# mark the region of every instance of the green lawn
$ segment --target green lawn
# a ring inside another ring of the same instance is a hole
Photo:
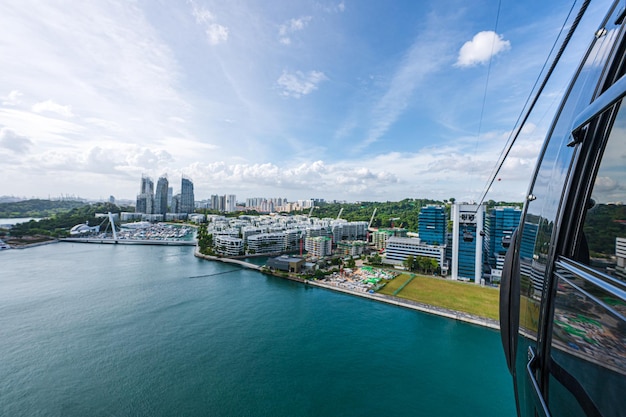
[[[499,318],[499,290],[491,287],[481,287],[473,284],[418,275],[395,296],[431,305],[446,308],[496,320]],[[410,279],[410,275],[404,273],[387,283],[378,293],[391,295],[406,282]]]

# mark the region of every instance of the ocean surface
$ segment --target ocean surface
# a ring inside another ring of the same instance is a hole
[[[0,416],[515,416],[515,410],[511,379],[507,372],[498,333],[488,329],[272,277],[230,265],[196,259],[190,247],[168,247],[58,243],[33,248],[0,252]]]

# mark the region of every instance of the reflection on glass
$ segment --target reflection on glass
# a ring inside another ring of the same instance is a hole
[[[571,354],[626,375],[626,324],[622,314],[626,314],[626,303],[608,292],[562,270],[556,270],[559,277],[554,317],[553,346],[560,350],[567,351]]]
[[[555,274],[558,280],[554,311],[550,371],[550,398],[551,408],[557,411],[554,416],[602,415],[604,417],[623,416],[623,394],[626,389],[626,300],[618,295],[623,292],[609,292],[601,276],[591,276],[573,268],[566,268],[562,263],[557,263]]]
[[[589,265],[598,270],[626,281],[626,207],[624,203],[626,199],[626,112],[623,107],[619,111],[608,138],[598,173],[595,179],[591,199],[583,228],[589,252]]]

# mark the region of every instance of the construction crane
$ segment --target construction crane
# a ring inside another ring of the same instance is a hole
[[[312,215],[313,211],[315,207],[316,206],[312,206],[310,211],[308,215],[309,219]]]
[[[342,207],[339,212],[338,216],[337,216],[336,220],[339,220],[341,215],[343,211],[343,207]]]
[[[374,219],[375,215],[377,211],[377,207],[375,207],[373,213],[371,217],[368,225],[368,229],[371,228],[372,223]]]

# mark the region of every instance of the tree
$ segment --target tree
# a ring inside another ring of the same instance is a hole
[[[405,268],[406,269],[410,271],[413,271],[415,267],[415,260],[413,256],[414,255],[410,255],[403,261],[403,265]]]
[[[378,253],[375,253],[368,258],[369,263],[373,264],[374,265],[381,265],[382,263],[382,259]]]
[[[352,269],[354,269],[356,266],[356,261],[351,257],[350,257],[346,264],[346,267]]]

